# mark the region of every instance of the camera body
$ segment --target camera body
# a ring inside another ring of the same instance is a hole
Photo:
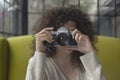
[[[74,45],[77,45],[76,41],[72,38],[72,35],[71,35],[69,30],[68,29],[64,27],[60,27],[57,31],[50,31],[51,35],[53,36],[53,40],[55,40],[51,43],[48,43],[47,41],[46,45],[51,46],[61,46],[72,45],[70,46]]]

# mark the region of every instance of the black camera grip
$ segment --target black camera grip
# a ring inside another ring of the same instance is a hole
[[[46,41],[43,41],[43,43],[46,47],[50,47],[55,46],[53,44]]]

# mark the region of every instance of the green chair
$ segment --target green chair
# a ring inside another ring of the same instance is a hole
[[[6,39],[1,37],[0,38],[0,80],[7,80],[7,75],[8,67],[7,69],[8,66],[8,62],[7,64],[8,58],[8,44]]]
[[[32,54],[33,53],[32,48],[32,43],[33,37],[30,35],[25,36],[11,37],[6,39],[4,38],[0,38],[0,80],[25,80],[25,76],[27,67],[28,61]],[[120,62],[120,39],[110,37],[102,36],[98,36],[98,42],[96,44],[97,52],[97,56],[101,64],[103,69],[103,73],[106,79],[107,80],[120,80]]]

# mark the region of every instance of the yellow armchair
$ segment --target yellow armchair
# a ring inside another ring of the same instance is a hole
[[[8,47],[7,40],[3,38],[0,37],[0,80],[7,80],[7,72],[8,68],[7,70],[8,63],[7,65],[8,57],[8,53],[7,55],[8,51]]]
[[[4,38],[0,38],[0,80],[25,80],[25,77],[27,65],[29,58],[30,58],[33,51],[32,50],[32,44],[31,44],[33,39],[31,35],[27,36],[25,36],[13,37],[5,39]],[[103,70],[104,75],[106,79],[107,80],[120,80],[120,61],[120,39],[110,37],[100,36],[98,38],[98,42],[96,43],[97,51],[97,56],[99,60],[101,63]]]

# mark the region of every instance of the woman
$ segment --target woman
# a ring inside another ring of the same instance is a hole
[[[33,56],[29,61],[26,76],[26,80],[104,80],[104,78],[101,72],[101,66],[96,58],[94,44],[96,39],[95,38],[95,33],[92,27],[92,25],[85,14],[80,11],[80,9],[68,7],[66,8],[56,8],[48,10],[45,13],[36,24],[37,30],[36,28],[35,39],[35,50]],[[77,45],[75,46],[65,45],[67,46],[51,46],[49,47],[44,44],[45,40],[46,41],[49,43],[55,42],[54,41],[53,37],[50,32],[52,30],[58,31],[57,30],[62,26],[63,26],[69,30],[71,35],[72,35],[72,39],[73,39],[76,41]]]

